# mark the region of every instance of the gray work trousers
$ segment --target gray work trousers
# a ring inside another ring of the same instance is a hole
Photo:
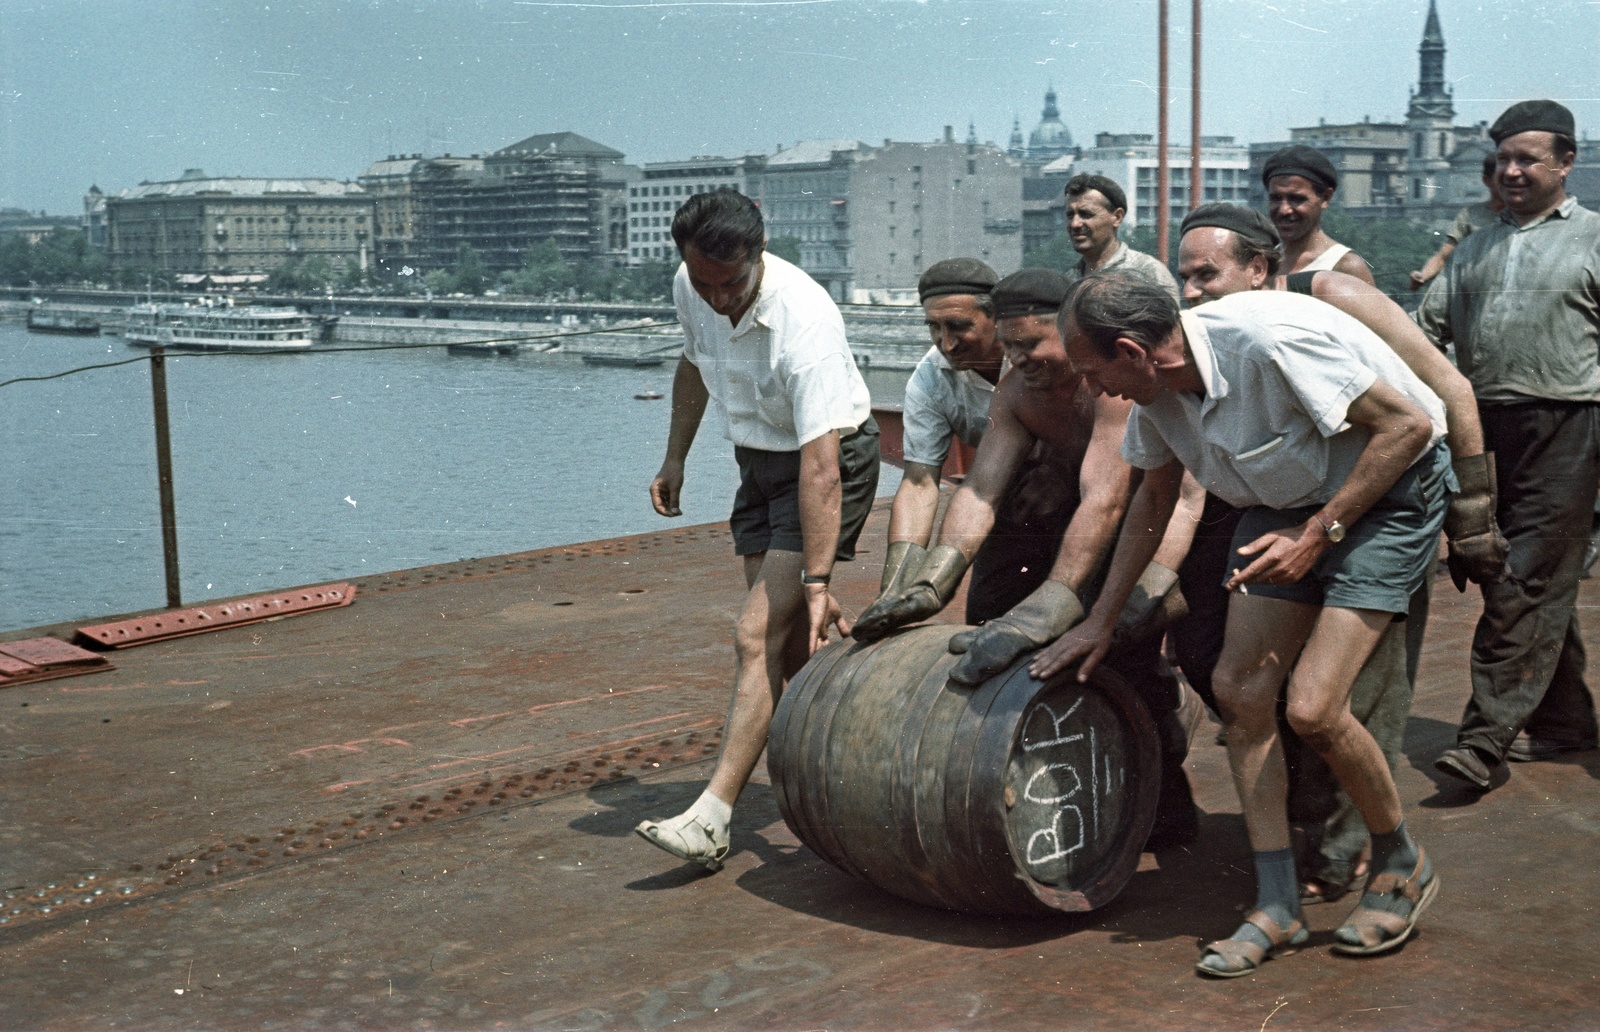
[[[1585,651],[1578,632],[1576,598],[1600,475],[1600,403],[1539,403],[1479,406],[1487,448],[1495,453],[1498,479],[1498,522],[1510,545],[1510,576],[1500,584],[1483,585],[1484,612],[1477,625],[1471,653],[1472,691],[1458,733],[1458,742],[1500,760],[1520,731],[1556,738],[1593,740],[1596,735],[1596,707],[1584,679]]]

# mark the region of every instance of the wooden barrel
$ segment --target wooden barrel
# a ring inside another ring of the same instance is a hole
[[[1027,675],[1025,659],[973,690],[946,681],[957,658],[946,651],[953,625],[921,626],[871,644],[840,642],[818,652],[792,680],[775,713],[768,744],[768,767],[782,816],[799,839],[832,864],[874,885],[919,903],[968,912],[1022,915],[1091,910],[1112,900],[1131,877],[1153,822],[1161,773],[1157,733],[1145,706],[1125,682],[1102,667],[1083,685],[1072,670],[1042,683]]]

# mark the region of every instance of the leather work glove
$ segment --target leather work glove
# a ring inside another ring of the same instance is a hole
[[[907,582],[917,574],[927,554],[927,550],[912,541],[895,541],[888,544],[885,560],[880,579],[880,598],[893,593],[898,593],[908,586]]]
[[[857,621],[852,633],[858,641],[872,641],[883,637],[896,628],[925,619],[939,612],[946,606],[957,590],[969,564],[967,558],[954,546],[941,544],[928,551],[910,584],[898,592],[883,595],[866,610]],[[908,576],[902,571],[902,579]]]
[[[1479,455],[1455,458],[1451,461],[1461,489],[1451,499],[1447,510],[1444,527],[1448,542],[1447,564],[1452,580],[1459,591],[1465,591],[1468,580],[1481,584],[1499,583],[1508,575],[1507,560],[1509,547],[1496,522],[1496,467],[1493,453],[1486,452]]]
[[[1165,628],[1187,614],[1188,607],[1179,585],[1178,573],[1152,560],[1147,566],[1121,611],[1113,636],[1113,648],[1145,640],[1149,637],[1160,634]]]
[[[951,671],[950,681],[974,688],[1009,666],[1019,657],[1055,640],[1083,619],[1086,611],[1074,592],[1060,581],[1046,580],[1041,586],[1003,615],[978,628],[953,635],[948,646],[950,652],[965,655]]]

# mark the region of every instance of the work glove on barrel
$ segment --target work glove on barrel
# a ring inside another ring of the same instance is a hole
[[[891,594],[885,594],[865,610],[855,624],[852,634],[859,641],[873,641],[883,637],[896,628],[925,619],[940,612],[954,595],[970,563],[958,548],[948,545],[938,545],[927,552],[919,568],[907,586]],[[909,576],[902,571],[900,577],[903,582]]]
[[[1112,647],[1116,648],[1145,640],[1159,633],[1188,613],[1188,605],[1180,589],[1178,573],[1165,566],[1152,560],[1147,566],[1121,611],[1113,634]]]
[[[1461,488],[1451,499],[1447,510],[1444,527],[1448,542],[1447,564],[1452,580],[1459,591],[1465,591],[1468,580],[1481,584],[1499,583],[1508,575],[1507,560],[1509,547],[1496,522],[1496,471],[1494,454],[1486,452],[1475,456],[1453,458],[1452,465]]]
[[[951,671],[950,681],[974,688],[1009,666],[1019,657],[1055,640],[1083,619],[1085,610],[1074,592],[1061,582],[1047,579],[1041,586],[1003,615],[978,628],[953,635],[948,646],[950,653],[965,654]]]
[[[889,543],[880,579],[880,598],[901,592],[918,573],[928,551],[912,541],[895,541]]]

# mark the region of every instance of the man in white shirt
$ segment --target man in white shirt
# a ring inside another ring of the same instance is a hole
[[[871,417],[869,394],[847,345],[841,313],[824,290],[794,265],[764,251],[766,230],[759,210],[748,198],[730,191],[694,195],[679,208],[671,230],[683,260],[674,283],[674,300],[686,345],[674,379],[671,425],[665,461],[650,487],[652,505],[663,516],[678,516],[685,460],[709,400],[723,413],[742,476],[730,523],[749,589],[737,626],[734,689],[720,757],[708,787],[690,809],[670,820],[641,822],[637,834],[668,852],[715,872],[728,852],[731,811],[765,747],[774,706],[787,680],[826,642],[830,627],[851,631],[828,587],[835,560],[850,560],[876,491],[878,472],[877,428]]]
[[[1286,770],[1277,731],[1277,700],[1285,682],[1289,725],[1326,760],[1372,830],[1372,873],[1357,909],[1335,935],[1334,951],[1362,956],[1391,950],[1407,939],[1440,885],[1429,860],[1407,832],[1398,795],[1380,747],[1349,711],[1351,682],[1384,631],[1430,572],[1450,490],[1444,404],[1378,336],[1350,316],[1310,297],[1278,291],[1237,292],[1181,314],[1166,294],[1131,276],[1107,272],[1084,281],[1062,310],[1062,335],[1070,360],[1092,390],[1134,400],[1123,455],[1145,473],[1129,509],[1105,586],[1088,619],[1037,656],[1029,671],[1047,677],[1081,658],[1084,678],[1105,654],[1123,602],[1147,565],[1175,506],[1186,467],[1206,489],[1245,511],[1235,538],[1229,614],[1213,687],[1227,723],[1230,763],[1243,808],[1257,872],[1257,904],[1231,937],[1207,945],[1196,967],[1204,975],[1235,978],[1306,941],[1286,810]]]

